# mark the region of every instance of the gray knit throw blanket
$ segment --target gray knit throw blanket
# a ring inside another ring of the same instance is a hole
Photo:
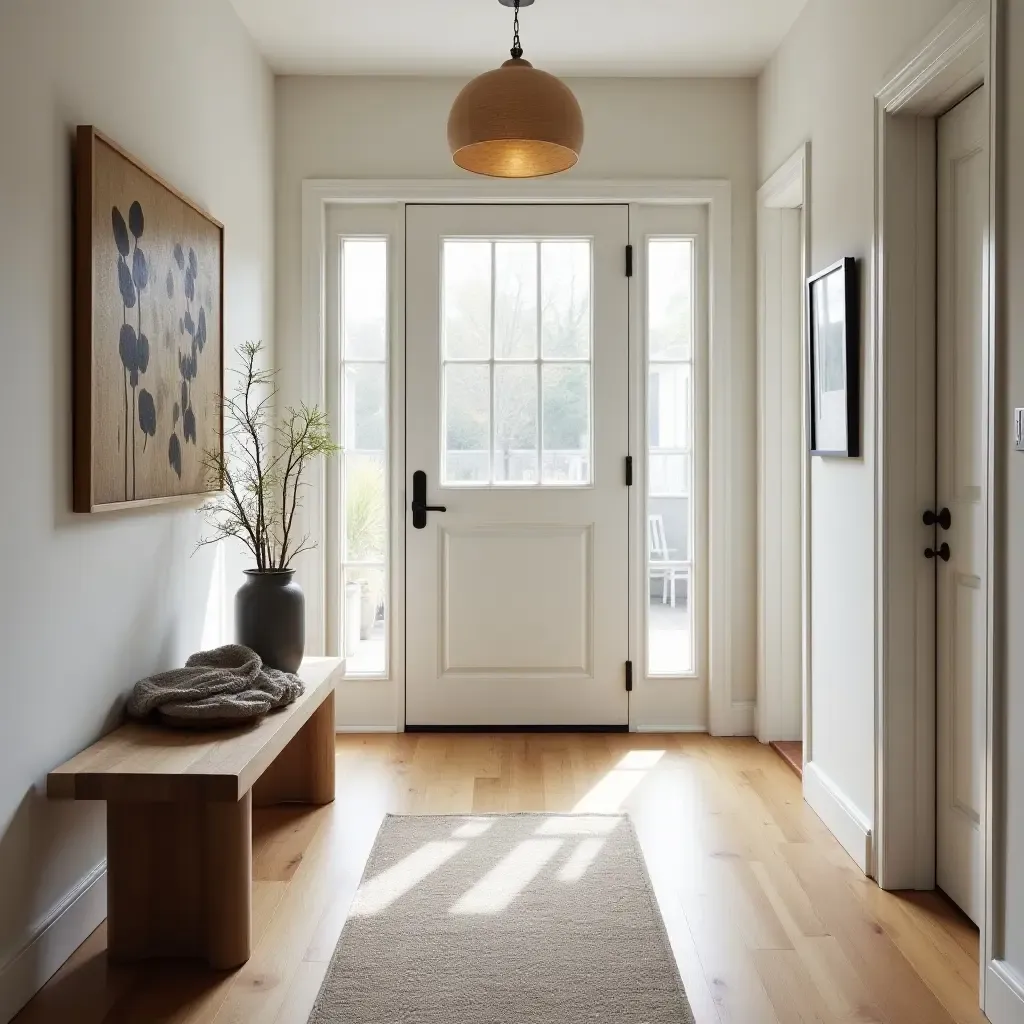
[[[213,650],[200,652],[189,657],[185,667],[153,675],[136,683],[127,703],[127,713],[134,718],[146,718],[155,712],[170,723],[198,727],[237,723],[260,717],[272,709],[290,705],[304,690],[303,684],[297,676],[264,666],[258,654],[243,645],[228,645]]]

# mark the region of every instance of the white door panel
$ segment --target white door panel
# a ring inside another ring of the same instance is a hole
[[[628,447],[628,293],[623,261],[629,222],[627,207],[409,206],[407,213],[407,477],[420,470],[427,474],[427,503],[446,510],[428,513],[422,530],[407,516],[407,648],[406,721],[411,725],[625,725],[629,720],[624,668],[628,655],[628,494],[623,473]]]
[[[988,329],[986,300],[985,254],[989,201],[989,163],[985,98],[981,90],[962,102],[939,121],[938,300],[938,505],[951,511],[951,529],[937,530],[936,545],[949,544],[949,562],[938,561],[938,705],[937,766],[938,770],[937,873],[939,885],[971,918],[979,922],[984,901],[981,832],[984,784],[987,605],[985,573],[987,542],[986,426],[990,417],[985,368]]]

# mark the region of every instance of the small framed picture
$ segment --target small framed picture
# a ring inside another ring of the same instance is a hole
[[[847,257],[808,280],[808,433],[811,455],[842,458],[857,458],[860,454],[859,288],[856,259]]]

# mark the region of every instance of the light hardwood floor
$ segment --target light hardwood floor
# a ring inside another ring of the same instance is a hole
[[[798,779],[773,752],[753,741],[643,735],[403,735],[338,737],[337,801],[317,810],[278,808],[254,810],[254,956],[242,969],[225,975],[186,964],[115,969],[106,964],[104,927],[99,928],[18,1018],[16,1024],[164,1022],[179,1024],[284,1022],[304,1024],[336,942],[382,814],[626,809],[633,815],[697,1024],[776,1024],[855,1021],[882,1024],[968,1024],[985,1021],[977,1007],[978,937],[970,923],[939,894],[887,895],[863,877],[801,798]]]

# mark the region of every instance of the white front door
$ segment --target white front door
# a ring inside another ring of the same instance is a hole
[[[410,206],[407,211],[407,529],[407,649],[406,722],[411,726],[627,725],[626,664],[628,656],[628,493],[624,477],[628,442],[628,291],[623,258],[629,234],[627,206]],[[412,511],[416,498],[446,511]]]
[[[937,884],[976,922],[980,921],[984,899],[981,831],[985,773],[987,582],[986,578],[988,502],[986,450],[990,403],[985,358],[988,331],[985,260],[989,199],[989,162],[985,97],[979,90],[940,119],[938,146],[938,510],[949,510],[949,525],[936,527],[938,585]]]

